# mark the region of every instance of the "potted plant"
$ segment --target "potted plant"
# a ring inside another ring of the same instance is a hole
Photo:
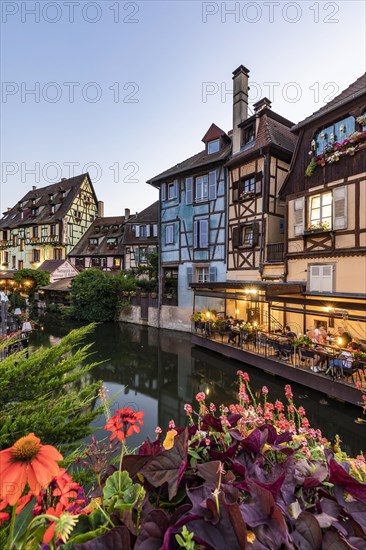
[[[301,335],[303,336],[300,336],[294,340],[293,341],[293,345],[296,347],[308,347],[313,343],[310,337],[306,335]]]

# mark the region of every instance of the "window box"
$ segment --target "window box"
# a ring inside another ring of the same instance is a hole
[[[39,241],[39,237],[32,237],[31,240],[32,243],[38,243]]]
[[[328,234],[333,235],[333,230],[329,228],[327,229],[319,229],[321,228],[313,230],[309,229],[304,230],[303,236],[319,235]]]

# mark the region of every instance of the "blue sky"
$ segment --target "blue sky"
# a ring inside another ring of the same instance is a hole
[[[1,106],[1,211],[14,204],[34,185],[42,186],[80,172],[87,164],[99,199],[105,201],[105,215],[119,215],[128,207],[133,212],[142,210],[157,198],[156,192],[145,181],[202,149],[201,139],[212,122],[227,130],[232,128],[232,71],[242,63],[250,69],[251,103],[267,95],[273,102],[272,109],[296,123],[345,88],[365,71],[365,3],[361,1],[315,2],[269,2],[131,1],[8,1],[2,0],[1,68],[2,89]]]

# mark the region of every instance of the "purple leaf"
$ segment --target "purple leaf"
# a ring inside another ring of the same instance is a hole
[[[255,429],[249,436],[242,441],[242,445],[244,449],[250,452],[256,453],[256,454],[260,453],[263,446],[266,442],[268,434],[268,431],[261,432],[259,429]]]
[[[329,468],[330,472],[329,481],[335,485],[341,485],[349,493],[354,497],[361,501],[361,502],[366,503],[366,484],[359,482],[348,474],[341,465],[340,465],[332,458],[330,458],[329,463]]]
[[[338,533],[334,531],[327,531],[323,538],[322,550],[358,550],[354,545],[349,545],[345,539]]]
[[[234,444],[229,447],[226,451],[220,452],[216,451],[213,449],[209,449],[208,452],[210,456],[216,460],[226,461],[225,460],[225,459],[230,458],[235,455],[236,451],[237,451],[238,443],[239,442],[235,441]]]
[[[141,474],[155,487],[159,487],[165,483],[169,484],[168,485],[169,501],[176,495],[178,488],[180,482],[187,466],[188,432],[186,429],[182,434],[176,436],[173,448],[165,451],[158,456],[152,458],[145,467],[141,470]]]
[[[211,484],[216,485],[218,484],[220,476],[220,471],[222,464],[218,459],[214,461],[208,462],[201,464],[197,464],[198,473],[205,481]]]
[[[364,535],[366,535],[366,507],[362,502],[353,501],[348,503],[345,507],[346,513],[350,515],[353,520],[359,525],[362,530]]]
[[[139,447],[138,454],[142,456],[155,456],[163,452],[163,448],[162,450],[161,445],[160,439],[153,442],[148,438],[147,438],[143,444]]]
[[[208,414],[203,417],[202,422],[202,430],[206,431],[210,427],[214,429],[214,431],[219,432],[223,432],[223,430],[220,419],[215,417],[210,414]]]
[[[116,550],[116,548],[123,550],[130,550],[131,547],[130,536],[129,532],[126,526],[117,526],[110,531],[106,534],[97,538],[84,543],[79,544],[75,544],[75,550]]]
[[[312,514],[308,512],[301,512],[295,523],[296,529],[308,543],[313,550],[320,550],[322,542],[322,532],[320,526],[318,522]]]
[[[140,531],[135,544],[135,550],[159,550],[163,543],[164,536],[169,524],[169,516],[165,511],[158,509],[153,509],[146,517],[141,526]]]

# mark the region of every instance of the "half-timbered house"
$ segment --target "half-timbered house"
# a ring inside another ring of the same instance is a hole
[[[189,319],[193,306],[193,294],[190,284],[194,282],[214,282],[218,280],[224,281],[226,276],[226,214],[227,200],[226,171],[225,164],[231,152],[231,137],[213,123],[202,139],[205,147],[202,151],[151,179],[147,182],[160,190],[160,254],[162,314],[161,319],[162,326],[186,330],[190,327]],[[179,306],[174,311],[170,306]]]
[[[4,269],[9,268],[13,270],[25,268],[38,268],[45,260],[61,260],[66,258],[68,254],[84,234],[98,214],[98,208],[102,208],[102,203],[98,201],[89,174],[83,174],[68,179],[64,178],[58,183],[39,188],[34,186],[13,208],[9,208],[0,221],[0,244],[1,264]]]
[[[289,174],[280,193],[286,203],[286,280],[303,284],[303,292],[296,296],[281,296],[278,307],[282,308],[285,302],[286,319],[299,327],[303,331],[320,323],[328,327],[341,325],[355,338],[366,339],[366,107],[366,73],[326,105],[296,125],[292,130],[299,137]]]
[[[97,217],[88,230],[69,254],[70,262],[79,270],[90,268],[100,269],[104,271],[111,271],[128,270],[147,263],[149,253],[156,253],[158,241],[158,202],[157,202],[138,213],[131,215],[130,210],[126,208],[124,216],[104,217]]]

